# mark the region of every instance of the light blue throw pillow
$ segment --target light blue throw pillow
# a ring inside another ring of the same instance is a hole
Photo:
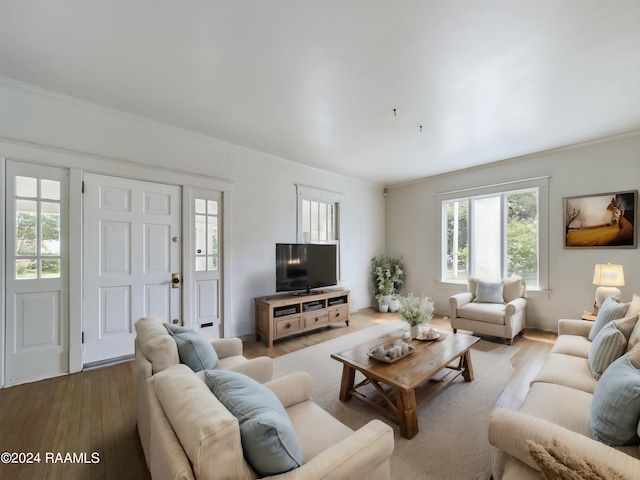
[[[592,400],[590,424],[593,438],[605,444],[616,446],[635,444],[638,440],[638,425],[640,421],[640,370],[634,367],[628,355],[623,355],[611,364],[602,375],[595,389]]]
[[[189,328],[165,324],[166,328],[175,341],[177,346],[180,362],[188,366],[195,372],[215,368],[218,362],[218,356],[209,340],[197,332]]]
[[[236,372],[206,370],[204,374],[206,384],[225,407],[238,419],[244,456],[253,469],[261,477],[279,474],[295,469],[303,464],[302,448],[287,413],[276,395],[266,387],[247,376]]]
[[[623,333],[619,330],[615,321],[611,321],[602,328],[593,341],[588,354],[588,362],[592,373],[596,379],[599,379],[606,369],[617,359],[626,352],[627,339]]]
[[[607,297],[600,308],[597,315],[596,320],[590,331],[588,338],[591,341],[593,341],[601,329],[608,323],[614,320],[620,319],[624,317],[628,309],[628,304],[620,304],[618,299],[614,297]]]
[[[488,282],[479,280],[477,286],[476,297],[473,302],[482,303],[504,303],[503,292],[503,286],[502,282]]]

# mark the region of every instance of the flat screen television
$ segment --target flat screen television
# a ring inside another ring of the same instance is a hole
[[[304,293],[312,293],[311,290],[321,287],[337,285],[337,244],[303,244],[277,243],[276,248],[276,292],[284,291]]]

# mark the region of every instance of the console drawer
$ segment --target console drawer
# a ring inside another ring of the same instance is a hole
[[[288,335],[294,332],[299,332],[302,330],[301,325],[301,316],[295,316],[281,319],[274,322],[274,326],[275,336]]]
[[[328,313],[329,315],[329,322],[332,323],[345,321],[349,321],[349,313],[347,305],[343,305],[339,306],[330,308]]]
[[[307,313],[303,315],[303,328],[306,329],[315,326],[323,325],[327,325],[329,322],[328,312],[326,310],[321,312],[313,312]]]

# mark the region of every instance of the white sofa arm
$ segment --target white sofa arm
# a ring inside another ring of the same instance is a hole
[[[572,335],[579,336],[588,337],[591,329],[595,322],[585,320],[563,319],[558,320],[558,335]]]
[[[637,478],[640,471],[640,460],[599,442],[555,424],[529,415],[500,408],[496,408],[492,413],[489,423],[489,440],[492,445],[516,458],[536,470],[541,470],[528,453],[527,439],[546,446],[554,439],[561,445],[569,449],[575,454],[589,459],[595,463],[611,468],[621,473],[626,478]]]
[[[273,359],[263,356],[244,361],[240,363],[237,363],[226,368],[226,370],[241,373],[250,377],[259,383],[263,384],[272,380],[274,367],[273,366]]]
[[[279,480],[331,480],[335,479],[356,480],[369,480],[375,470],[383,464],[388,463],[394,447],[394,437],[392,428],[379,420],[373,420],[345,439],[319,454],[307,463],[296,469],[284,474],[274,476],[268,478]]]
[[[304,372],[296,372],[274,380],[264,383],[278,398],[285,408],[311,399],[312,389],[312,383],[310,375]]]
[[[457,316],[456,312],[458,308],[464,305],[469,303],[473,300],[474,296],[471,292],[464,292],[462,293],[456,294],[450,297],[449,301],[451,317],[450,317],[453,321]]]
[[[527,302],[525,298],[519,297],[506,304],[505,313],[506,317],[510,317],[522,310],[526,307]]]
[[[233,356],[242,355],[243,351],[243,347],[242,342],[239,338],[229,338],[215,339],[211,341],[211,343],[216,353],[219,358],[225,358]]]

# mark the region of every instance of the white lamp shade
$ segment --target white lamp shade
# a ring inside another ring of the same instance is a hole
[[[594,308],[599,309],[606,298],[610,296],[619,297],[620,295],[620,290],[614,287],[625,286],[623,269],[622,265],[602,264],[596,264],[594,273],[593,284],[599,285],[596,291]]]
[[[594,273],[593,282],[594,285],[612,287],[625,286],[623,267],[622,265],[603,264],[596,264]]]

